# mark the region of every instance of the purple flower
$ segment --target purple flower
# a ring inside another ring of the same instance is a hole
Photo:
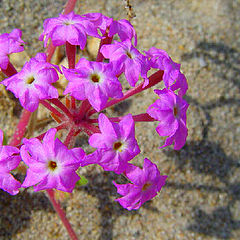
[[[84,151],[80,148],[68,149],[57,137],[55,140],[56,128],[48,130],[43,139],[42,144],[37,138],[27,139],[23,139],[24,144],[21,148],[20,151],[21,156],[26,165],[28,165],[27,174],[25,179],[22,185],[24,187],[34,186],[34,190],[36,191],[55,188],[56,189],[67,192],[71,192],[74,188],[75,184],[80,178],[76,172],[79,167],[81,162],[85,155]]]
[[[142,204],[156,196],[157,194],[165,183],[167,176],[161,176],[159,171],[156,165],[146,158],[145,157],[144,162],[143,169],[140,168],[133,165],[131,165],[126,173],[126,177],[131,181],[131,183],[125,184],[117,184],[113,182],[117,188],[117,192],[121,195],[123,195],[123,197],[116,199],[123,207],[129,210],[135,209],[139,209]]]
[[[151,105],[149,107],[146,112],[153,118],[160,122],[156,129],[156,130],[160,136],[170,136],[166,140],[164,145],[162,147],[170,145],[174,142],[174,150],[178,150],[184,146],[188,133],[186,125],[186,112],[189,105],[185,100],[178,96],[172,91],[167,89],[162,90],[155,90],[155,92],[160,98]]]
[[[143,55],[132,45],[130,40],[126,40],[122,42],[117,42],[116,40],[114,44],[104,45],[102,46],[100,50],[104,57],[110,59],[110,63],[111,61],[119,70],[118,74],[124,72],[126,78],[130,85],[130,86],[134,87],[139,78],[140,74],[145,80],[146,81],[148,81],[147,76],[147,72],[149,69],[148,65],[147,58]]]
[[[108,36],[111,37],[115,35],[116,34],[118,34],[121,41],[129,40],[131,41],[134,37],[134,43],[135,47],[137,44],[137,36],[135,30],[130,22],[125,19],[120,19],[122,20],[114,20],[111,24],[109,28],[109,31]]]
[[[137,36],[135,30],[130,22],[125,19],[117,20],[113,20],[113,19],[103,15],[100,13],[87,13],[89,14],[82,15],[82,17],[86,17],[93,25],[101,31],[102,35],[108,34],[108,37],[112,37],[116,34],[118,34],[121,41],[129,40],[131,41],[134,37],[134,44],[136,47],[137,43]]]
[[[85,19],[87,20],[93,24],[95,28],[100,30],[100,31],[103,36],[106,32],[107,28],[109,28],[109,27],[113,21],[113,19],[106,16],[100,13],[88,13],[80,16],[87,18]]]
[[[14,29],[11,33],[5,33],[0,35],[0,68],[5,69],[3,70],[7,69],[7,68],[9,61],[8,55],[12,53],[16,53],[19,52],[24,51],[24,47],[23,46],[24,42],[21,38],[22,33],[21,30],[18,29]]]
[[[1,129],[0,130],[0,188],[6,191],[12,195],[16,195],[19,191],[20,186],[21,188],[21,183],[14,178],[11,174],[10,171],[14,170],[19,164],[21,160],[20,155],[19,157],[19,152],[18,148],[10,146],[2,146],[3,137],[3,133]]]
[[[21,105],[26,109],[32,112],[36,110],[39,104],[39,100],[57,98],[58,96],[58,91],[50,84],[58,80],[58,75],[52,64],[46,62],[46,54],[42,53],[38,53],[35,58],[30,59],[30,61],[25,64],[20,72],[16,74],[11,77],[4,80],[1,83],[6,86],[8,90],[12,91],[17,98],[19,98]]]
[[[179,97],[185,95],[186,91],[187,91],[188,87],[187,81],[185,77],[180,71],[180,64],[178,64],[172,61],[172,60],[164,50],[158,49],[152,46],[146,54],[149,59],[151,67],[159,69],[164,71],[163,79],[164,85],[165,83],[166,88],[170,89],[174,91],[178,89],[180,89],[178,93]]]
[[[93,147],[98,149],[92,154],[88,155],[83,163],[84,165],[93,164],[98,164],[103,167],[105,171],[113,171],[118,174],[119,174],[126,170],[127,165],[128,167],[128,162],[141,152],[135,138],[134,120],[130,114],[126,116],[118,123],[111,122],[102,112],[99,116],[99,126],[101,133],[97,133],[92,135],[89,139],[89,144]]]
[[[63,68],[63,72],[69,83],[63,94],[69,93],[72,96],[79,100],[89,99],[88,100],[95,110],[99,111],[105,106],[107,101],[109,97],[114,98],[119,98],[123,97],[121,83],[117,80],[116,74],[111,63],[91,62],[87,60],[83,58],[76,64],[76,69],[69,69]]]
[[[66,15],[59,14],[59,17],[55,18],[46,19],[44,22],[44,32],[40,35],[39,40],[44,41],[44,47],[46,47],[50,37],[54,46],[58,46],[63,45],[68,42],[72,45],[79,45],[81,49],[85,49],[84,48],[86,44],[87,34],[96,37],[100,37],[97,32],[97,30],[92,23],[85,18],[72,12]]]

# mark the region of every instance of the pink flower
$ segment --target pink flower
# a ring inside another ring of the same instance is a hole
[[[119,70],[118,74],[124,72],[126,78],[130,85],[130,86],[134,87],[136,83],[139,79],[140,75],[147,81],[147,72],[149,69],[147,58],[143,55],[132,45],[130,40],[126,40],[123,42],[119,42],[115,41],[115,44],[103,45],[100,50],[104,57],[110,59],[110,63],[111,61]]]
[[[21,160],[20,155],[19,157],[19,152],[18,148],[10,146],[2,146],[3,137],[3,133],[1,129],[0,130],[0,188],[6,191],[12,195],[16,195],[19,191],[20,186],[21,188],[21,183],[14,178],[10,172],[11,171],[15,169],[19,164]]]
[[[58,75],[52,64],[46,62],[46,54],[42,53],[38,53],[35,58],[30,59],[30,61],[25,64],[20,72],[16,74],[11,77],[4,80],[1,83],[6,86],[8,90],[12,91],[17,98],[19,98],[21,105],[26,109],[32,112],[36,110],[39,104],[39,100],[57,98],[58,96],[58,91],[50,84],[58,80]]]
[[[17,29],[15,29],[10,33],[5,33],[0,35],[0,68],[5,69],[3,70],[7,69],[7,68],[9,61],[8,55],[12,53],[15,53],[24,51],[24,47],[23,46],[24,42],[21,38],[22,33],[21,30]]]
[[[109,28],[109,27],[113,21],[113,19],[106,16],[100,13],[88,13],[80,16],[87,18],[85,19],[87,20],[93,24],[95,28],[100,30],[100,31],[103,36],[106,32],[107,28]]]
[[[64,94],[68,93],[72,96],[79,100],[88,99],[90,103],[96,111],[100,111],[105,106],[107,101],[109,97],[114,98],[119,98],[123,97],[121,83],[117,80],[116,74],[111,63],[91,62],[83,58],[76,64],[76,69],[69,69],[63,68],[63,72],[67,80],[69,80],[69,83],[66,89],[65,88]]]
[[[131,181],[131,183],[125,184],[117,184],[113,182],[117,188],[117,192],[121,195],[123,195],[123,197],[116,199],[123,207],[129,210],[135,209],[139,209],[142,204],[156,196],[157,194],[165,184],[165,179],[166,181],[167,176],[161,176],[159,171],[156,165],[146,158],[145,157],[144,162],[143,169],[140,168],[133,165],[131,165],[126,173],[126,177]]]
[[[187,136],[188,132],[186,125],[186,112],[189,105],[185,100],[178,96],[172,91],[167,89],[162,90],[155,90],[155,93],[159,95],[160,98],[148,107],[147,112],[152,118],[156,119],[160,122],[156,129],[156,130],[160,136],[170,136],[166,140],[164,145],[162,147],[170,145],[174,142],[174,150],[178,150],[183,147],[186,141]]]
[[[97,30],[92,23],[85,18],[72,12],[66,15],[59,14],[59,17],[55,18],[46,19],[44,22],[44,32],[40,35],[39,40],[44,41],[44,47],[46,47],[50,37],[54,46],[58,46],[63,45],[68,42],[72,45],[79,45],[81,49],[85,49],[84,48],[86,44],[87,34],[96,37],[100,37],[97,32]]]
[[[98,164],[103,167],[105,171],[113,171],[118,174],[119,174],[126,170],[127,165],[128,167],[128,162],[141,152],[135,138],[134,122],[131,114],[126,116],[118,123],[111,122],[102,112],[99,116],[99,126],[101,133],[97,133],[92,135],[89,139],[89,144],[93,147],[98,149],[92,154],[88,155],[83,163],[84,165],[93,164]]]
[[[136,47],[137,43],[137,36],[135,30],[130,22],[125,19],[117,20],[113,20],[113,19],[103,15],[100,13],[87,13],[89,14],[82,15],[82,17],[86,17],[93,25],[101,31],[102,35],[108,34],[107,35],[108,37],[112,37],[116,34],[118,34],[121,41],[129,40],[131,41],[134,37],[134,44]]]
[[[56,189],[67,192],[71,192],[74,188],[75,184],[80,178],[76,172],[79,167],[81,162],[85,155],[84,151],[80,148],[68,149],[57,137],[55,140],[56,128],[48,130],[43,139],[42,144],[37,138],[27,139],[23,139],[24,145],[21,147],[20,152],[22,158],[26,165],[28,165],[27,174],[25,179],[22,185],[24,187],[34,186],[34,190],[36,191],[55,188]]]
[[[164,71],[163,79],[164,85],[165,83],[166,88],[170,89],[174,91],[178,89],[180,89],[178,93],[179,97],[185,95],[186,91],[187,91],[188,87],[187,81],[185,77],[180,71],[180,64],[178,64],[172,61],[172,60],[164,50],[158,49],[152,46],[146,54],[149,59],[151,67],[159,69]]]

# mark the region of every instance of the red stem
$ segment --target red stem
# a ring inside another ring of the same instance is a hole
[[[134,115],[132,116],[135,123],[136,122],[150,122],[157,121],[157,120],[151,117],[146,113],[141,113],[143,114]],[[109,118],[110,121],[115,122],[119,122],[124,118],[122,117],[111,117],[113,118]],[[98,119],[89,119],[88,121],[92,123],[98,123]]]
[[[77,0],[69,0],[64,8],[63,14],[65,15],[73,11],[75,7]]]
[[[108,30],[107,28],[106,32],[103,37],[105,38],[101,39],[99,47],[97,56],[96,61],[97,62],[102,62],[104,58],[104,57],[100,51],[101,47],[102,46],[106,44],[111,44],[113,39],[113,37],[108,37]]]
[[[40,103],[49,110],[56,115],[62,119],[63,118],[63,114],[62,114],[55,108],[45,100],[40,100]]]
[[[72,95],[71,98],[71,107],[72,109],[76,109],[76,102],[74,97]]]
[[[17,73],[17,71],[13,65],[9,62],[7,67],[5,70],[3,69],[0,70],[7,76],[10,77],[15,74]]]
[[[59,99],[55,98],[53,99],[49,99],[47,100],[56,106],[60,109],[71,119],[73,118],[72,114],[71,113],[68,109]]]
[[[72,140],[75,135],[75,130],[72,128],[71,128],[67,135],[65,140],[64,143],[68,148],[69,146],[70,145]]]
[[[161,81],[162,81],[162,79],[164,71],[160,70],[156,72],[149,77],[149,84],[143,88],[144,82],[133,88],[125,92],[123,97],[121,98],[110,100],[102,110],[101,108],[101,111],[122,101],[130,97],[147,89],[155,85]],[[89,116],[94,115],[92,114],[96,113],[96,109],[95,111],[94,109],[90,111],[88,115]]]
[[[66,42],[66,53],[68,60],[68,65],[70,69],[74,69],[75,67],[75,62],[76,50],[76,46],[74,45],[72,45],[68,42]]]
[[[54,208],[61,220],[67,230],[69,235],[72,240],[78,240],[77,236],[72,227],[70,223],[66,217],[65,213],[62,209],[60,205],[56,200],[54,195],[54,191],[51,189],[47,189],[46,191],[51,202]]]
[[[100,133],[100,132],[99,128],[92,124],[87,123],[85,122],[81,122],[80,127],[82,127],[85,132],[89,135],[89,131],[93,133]]]
[[[81,119],[85,116],[87,111],[91,108],[91,106],[88,100],[83,100],[85,101],[82,101],[79,111],[78,118]]]
[[[23,138],[32,113],[25,109],[23,109],[22,112],[20,119],[13,135],[10,140],[9,145],[14,146],[16,146],[21,143],[22,138]]]

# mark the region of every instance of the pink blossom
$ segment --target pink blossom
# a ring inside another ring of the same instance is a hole
[[[135,131],[133,117],[129,114],[121,119],[123,120],[118,123],[111,122],[102,112],[99,116],[99,126],[101,133],[97,133],[92,135],[89,139],[89,143],[92,147],[97,148],[96,152],[87,156],[85,160],[84,165],[93,164],[98,164],[103,167],[105,171],[113,171],[118,174],[122,173],[126,168],[128,166],[128,162],[141,152],[135,138]]]
[[[8,55],[12,53],[15,53],[24,51],[24,47],[23,46],[24,42],[21,38],[22,33],[21,30],[17,29],[15,29],[10,33],[5,33],[0,35],[0,68],[5,69],[3,70],[7,69],[7,68],[9,61]]]
[[[12,195],[16,195],[19,191],[20,186],[21,188],[21,183],[14,178],[10,172],[11,171],[15,169],[19,164],[21,160],[20,155],[19,157],[19,152],[18,148],[10,146],[2,146],[3,138],[3,133],[1,129],[0,130],[0,188],[6,191]]]
[[[180,89],[178,93],[180,97],[181,96],[185,95],[186,91],[187,91],[188,87],[187,81],[185,77],[180,71],[180,64],[175,63],[168,55],[164,50],[158,49],[152,46],[146,54],[149,59],[151,67],[159,69],[164,71],[163,79],[164,85],[165,83],[166,88],[170,89],[174,91],[178,89]]]
[[[124,184],[117,184],[113,182],[117,188],[117,192],[121,195],[123,195],[123,197],[116,199],[123,207],[129,210],[135,209],[139,209],[145,202],[151,199],[157,195],[157,194],[165,184],[165,181],[167,177],[166,175],[161,176],[159,171],[156,165],[146,158],[144,160],[143,169],[140,168],[133,165],[132,164],[126,172],[126,176],[132,183]]]
[[[21,105],[26,109],[32,112],[36,110],[39,104],[39,100],[57,98],[58,96],[58,91],[50,84],[58,80],[58,75],[52,64],[46,62],[46,54],[42,53],[38,53],[35,58],[31,58],[30,61],[25,63],[21,71],[13,76],[2,81],[1,83],[6,86],[8,90],[12,91],[17,98],[19,98]]]
[[[34,186],[34,190],[36,191],[55,188],[56,189],[67,192],[71,192],[74,188],[75,184],[80,178],[76,172],[79,167],[81,162],[85,155],[84,151],[80,148],[68,149],[57,137],[55,140],[56,128],[48,130],[43,139],[42,144],[37,138],[27,139],[23,139],[24,145],[20,148],[20,153],[23,160],[28,167],[26,177],[22,185],[24,187]]]
[[[119,69],[118,74],[124,72],[126,78],[132,88],[136,84],[139,79],[140,75],[147,81],[147,72],[149,69],[148,65],[147,58],[143,55],[132,45],[130,40],[126,40],[122,42],[119,42],[115,41],[114,44],[104,45],[101,47],[100,51],[103,55],[105,58],[110,59],[110,63],[111,62]]]
[[[94,26],[90,21],[86,20],[86,18],[72,12],[66,15],[59,14],[59,17],[55,18],[46,19],[44,22],[44,32],[40,35],[39,40],[44,41],[44,47],[46,47],[48,42],[49,38],[51,39],[54,46],[58,46],[63,45],[68,42],[72,45],[79,45],[81,49],[85,49],[84,48],[86,44],[87,34],[96,37],[100,37],[97,30]]]
[[[156,129],[156,130],[160,136],[170,136],[166,140],[164,145],[162,147],[170,145],[174,143],[174,150],[178,150],[184,146],[188,133],[186,125],[186,112],[189,105],[186,101],[177,95],[173,91],[166,89],[162,90],[155,90],[155,92],[160,98],[147,108],[147,113],[153,118],[160,122]]]
[[[106,16],[100,13],[88,13],[80,16],[87,18],[85,19],[87,20],[93,24],[95,28],[100,30],[100,31],[103,36],[106,32],[107,28],[109,28],[109,27],[113,21],[113,19]]]
[[[135,30],[132,25],[128,20],[124,19],[118,20],[114,20],[100,13],[89,13],[81,16],[85,17],[97,28],[101,31],[102,35],[106,35],[106,33],[108,37],[113,37],[117,33],[121,41],[129,40],[131,41],[134,37],[134,44],[136,47],[137,43],[137,36]]]
[[[111,63],[91,62],[83,58],[76,64],[76,69],[69,69],[63,68],[63,72],[69,83],[63,94],[69,94],[79,100],[89,99],[88,100],[95,110],[99,111],[105,106],[107,101],[109,97],[114,98],[119,98],[123,97],[121,84],[117,79],[115,71]]]

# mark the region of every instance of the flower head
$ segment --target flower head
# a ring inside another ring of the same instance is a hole
[[[147,112],[152,118],[156,119],[160,122],[156,129],[156,130],[160,136],[170,136],[166,140],[164,145],[162,147],[170,145],[174,142],[174,150],[178,150],[183,147],[186,141],[187,134],[186,121],[186,112],[189,105],[186,101],[177,95],[173,91],[166,89],[162,90],[155,90],[155,92],[160,98],[148,107]]]
[[[48,130],[43,139],[42,144],[37,138],[27,139],[23,139],[24,145],[20,148],[20,153],[23,160],[28,167],[26,177],[22,185],[24,187],[34,186],[34,190],[36,191],[55,188],[56,189],[67,192],[72,192],[76,182],[80,179],[76,171],[79,167],[81,162],[85,155],[84,151],[80,148],[68,149],[57,137],[55,140],[56,128]]]
[[[23,46],[24,42],[21,38],[22,33],[21,30],[17,29],[15,29],[10,33],[5,33],[0,35],[0,68],[1,68],[5,70],[7,68],[9,61],[8,55],[12,53],[15,53],[24,51],[24,47]]]
[[[178,93],[180,97],[181,96],[185,95],[186,91],[187,91],[188,87],[187,81],[185,77],[180,71],[180,64],[174,62],[164,50],[158,49],[152,46],[146,54],[149,59],[151,68],[156,68],[164,71],[163,79],[164,85],[165,83],[166,88],[170,89],[174,91],[178,89],[180,89]]]
[[[100,37],[97,32],[97,30],[90,21],[89,22],[86,18],[76,14],[73,12],[68,13],[70,14],[64,15],[60,14],[59,17],[55,18],[46,19],[44,22],[44,32],[40,35],[39,40],[44,41],[44,45],[46,48],[48,41],[49,37],[51,39],[54,46],[58,46],[63,45],[68,42],[72,45],[79,45],[81,49],[85,49],[84,48],[86,44],[87,34],[92,35],[90,36]]]
[[[18,148],[10,146],[2,146],[3,137],[3,133],[1,129],[0,130],[0,188],[9,193],[13,195],[17,194],[19,191],[20,186],[21,188],[21,183],[14,178],[10,172],[11,171],[15,169],[19,164],[21,160],[20,155],[19,157],[19,152]]]
[[[4,80],[1,83],[6,86],[8,90],[12,91],[17,98],[19,98],[21,105],[26,109],[32,112],[36,110],[39,104],[39,100],[55,98],[59,97],[58,96],[58,91],[50,84],[58,80],[58,75],[52,64],[46,62],[46,54],[42,53],[38,53],[35,58],[30,59],[30,61],[25,64],[20,72],[16,74],[11,77]]]
[[[130,40],[126,40],[122,42],[117,42],[116,40],[114,44],[104,45],[102,46],[100,50],[104,57],[110,59],[110,63],[111,62],[116,66],[117,66],[119,70],[118,74],[124,72],[126,78],[130,85],[131,86],[133,87],[139,79],[140,74],[147,82],[147,72],[149,69],[147,61],[147,58],[143,55],[132,45]]]
[[[63,68],[63,72],[67,80],[69,80],[69,84],[65,90],[64,94],[68,93],[72,96],[79,100],[89,99],[88,100],[95,110],[99,111],[105,106],[107,101],[109,97],[114,98],[118,98],[122,97],[122,89],[121,84],[118,80],[114,69],[111,63],[91,62],[83,58],[76,64],[76,69],[69,69]]]
[[[102,112],[99,116],[99,126],[101,133],[97,133],[92,135],[89,139],[89,143],[92,147],[97,148],[96,152],[87,156],[85,164],[96,163],[103,167],[107,171],[113,171],[118,174],[119,174],[126,170],[127,165],[128,167],[128,162],[141,152],[135,138],[135,134],[134,123],[132,116],[130,114],[126,116],[118,123],[111,122]]]
[[[132,182],[127,184],[117,184],[113,182],[117,188],[117,192],[123,196],[123,197],[116,199],[123,207],[129,210],[141,208],[140,207],[142,204],[156,196],[157,194],[165,183],[167,176],[161,176],[159,171],[156,165],[146,158],[145,157],[144,162],[143,169],[130,164],[128,171],[126,171],[126,177]]]

